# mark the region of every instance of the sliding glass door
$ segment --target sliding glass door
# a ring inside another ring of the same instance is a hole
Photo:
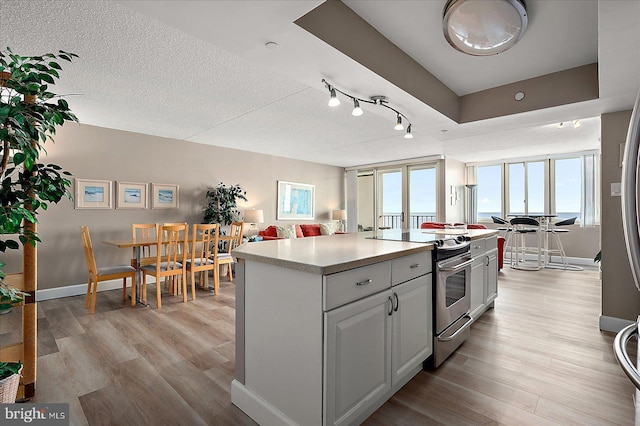
[[[364,231],[378,229],[414,229],[419,228],[421,223],[436,220],[437,180],[436,163],[408,165],[362,171],[358,172],[358,231]]]

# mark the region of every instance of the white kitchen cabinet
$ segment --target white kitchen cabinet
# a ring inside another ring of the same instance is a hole
[[[471,241],[471,250],[474,260],[472,265],[470,289],[471,297],[471,307],[470,311],[472,318],[476,319],[492,306],[493,302],[497,296],[497,281],[498,277],[497,262],[497,238],[494,236],[478,240]]]
[[[398,384],[403,382],[415,367],[422,365],[423,361],[431,355],[433,349],[432,302],[432,275],[428,274],[392,288],[394,305],[394,310],[392,318],[393,331],[392,366],[392,383],[394,387]]]
[[[490,251],[486,255],[487,261],[485,269],[485,288],[484,286],[485,294],[485,304],[491,304],[496,298],[498,294],[497,282],[498,280],[498,253],[497,249]]]
[[[325,313],[325,373],[324,400],[326,425],[340,425],[358,423],[368,416],[421,369],[423,361],[431,355],[433,338],[432,331],[432,275],[426,274],[395,286],[390,289],[351,303]]]
[[[336,425],[350,424],[363,413],[368,411],[375,403],[391,390],[391,325],[393,308],[390,289],[336,309],[325,314],[325,383],[324,401],[326,417],[325,424]]]

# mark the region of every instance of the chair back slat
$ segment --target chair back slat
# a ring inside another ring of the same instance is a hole
[[[93,251],[88,226],[80,226],[81,232],[81,236],[85,257],[86,264],[88,269],[88,272],[94,275],[94,277],[97,277],[97,268]]]
[[[555,223],[554,226],[563,226],[574,225],[577,219],[577,217],[572,217]]]
[[[498,224],[500,224],[505,225],[510,223],[506,220],[500,217],[495,216],[491,216],[493,223]]]
[[[132,239],[135,241],[139,239],[146,240],[156,240],[158,232],[158,224],[154,223],[147,224],[132,224]],[[151,254],[152,253],[151,246],[142,246],[141,249],[141,257],[149,257],[156,256]]]
[[[194,224],[192,232],[191,253],[191,259],[192,265],[195,265],[195,259],[200,259],[205,262],[208,259],[216,260],[218,252],[219,230],[219,224]]]
[[[231,238],[227,247],[227,252],[230,254],[232,250],[240,245],[242,241],[244,222],[232,222],[230,227],[230,231],[229,235]]]
[[[162,252],[164,250],[164,257],[167,263],[166,265],[167,271],[179,271],[183,269],[186,258],[186,246],[188,242],[188,228],[186,222],[178,225],[163,225],[160,229],[158,236],[158,245],[163,248],[157,252],[157,264],[160,265],[163,259]]]

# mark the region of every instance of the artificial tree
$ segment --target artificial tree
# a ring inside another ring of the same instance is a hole
[[[69,189],[72,183],[64,176],[71,176],[58,165],[40,163],[41,152],[46,154],[45,143],[53,140],[57,127],[69,121],[77,121],[67,102],[50,90],[60,76],[60,60],[71,62],[77,55],[63,51],[36,56],[18,56],[9,47],[0,52],[0,201],[2,208],[0,212],[0,252],[20,248],[19,241],[23,246],[23,282],[22,289],[32,294],[19,292],[5,281],[4,263],[0,263],[0,294],[14,303],[27,296],[23,314],[23,332],[25,336],[23,380],[25,397],[32,397],[35,392],[36,369],[37,313],[34,295],[37,288],[36,253],[36,244],[39,240],[36,227],[38,212],[46,210],[50,203],[57,203],[65,196],[72,198]]]
[[[36,224],[38,213],[47,209],[49,204],[59,202],[65,195],[71,199],[69,190],[71,183],[65,176],[71,175],[55,164],[39,163],[41,153],[45,153],[44,144],[53,140],[57,127],[69,121],[78,121],[66,101],[50,91],[50,85],[54,85],[62,69],[57,60],[71,61],[77,54],[61,51],[57,54],[48,53],[40,56],[21,56],[13,53],[9,47],[0,53],[0,201],[2,205],[0,216],[0,252],[19,248],[18,241],[6,235],[16,236],[23,245],[29,244],[33,247],[40,239],[30,224]],[[4,277],[0,268],[0,280]]]
[[[228,186],[220,182],[217,187],[209,189],[206,194],[207,202],[204,212],[204,223],[217,223],[223,225],[230,225],[233,221],[237,221],[240,217],[240,213],[237,209],[237,200],[241,199],[247,202],[246,193],[239,184]]]

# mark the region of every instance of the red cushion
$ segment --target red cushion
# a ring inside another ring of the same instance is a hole
[[[467,229],[486,229],[488,228],[484,225],[480,224],[468,224],[467,227]]]
[[[260,231],[258,235],[272,237],[277,237],[277,231],[275,226],[268,226],[264,231]]]
[[[432,222],[423,222],[420,227],[422,229],[444,229],[445,225],[444,223]]]
[[[316,236],[317,236],[321,235],[320,226],[319,224],[302,224],[304,225],[300,225],[301,230],[305,237]]]
[[[299,238],[303,238],[305,236],[300,225],[296,224],[295,227],[296,233],[296,237]]]

